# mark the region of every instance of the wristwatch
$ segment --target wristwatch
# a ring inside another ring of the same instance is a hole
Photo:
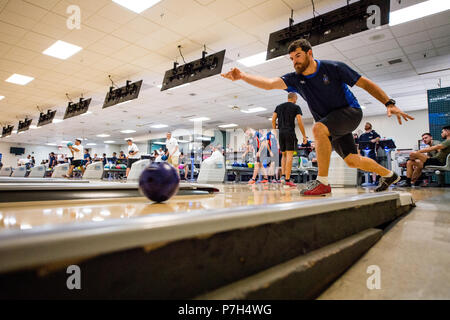
[[[387,107],[390,105],[395,105],[396,103],[397,102],[393,99],[389,99],[385,104],[386,108]]]

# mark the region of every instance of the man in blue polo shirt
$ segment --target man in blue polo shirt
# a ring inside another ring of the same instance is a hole
[[[289,56],[293,63],[295,72],[289,73],[281,77],[269,78],[248,74],[235,68],[222,76],[233,81],[242,80],[252,85],[266,90],[277,89],[296,92],[306,101],[315,121],[313,130],[316,146],[318,169],[318,179],[309,182],[306,189],[302,190],[302,195],[325,195],[331,193],[331,188],[328,182],[328,173],[332,148],[342,157],[349,167],[358,168],[365,171],[374,172],[381,176],[380,182],[375,192],[387,190],[390,185],[400,180],[397,174],[381,166],[371,159],[363,157],[358,154],[352,133],[358,126],[362,119],[362,110],[357,100],[347,86],[357,85],[365,90],[386,106],[388,116],[396,115],[399,123],[402,124],[402,118],[407,121],[414,118],[400,110],[381,88],[370,80],[360,75],[345,64],[337,61],[314,60],[311,44],[306,39],[300,39],[291,43],[288,49]]]

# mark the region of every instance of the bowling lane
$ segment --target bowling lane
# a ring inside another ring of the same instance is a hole
[[[62,201],[44,201],[29,203],[18,202],[2,203],[0,207],[0,230],[13,229],[29,229],[41,226],[46,226],[87,222],[100,222],[109,219],[126,219],[150,215],[161,215],[173,213],[189,213],[202,210],[207,215],[209,210],[250,206],[261,206],[272,204],[299,201],[317,200],[317,197],[301,197],[297,188],[284,187],[280,185],[241,185],[223,184],[215,185],[221,192],[211,195],[175,196],[165,203],[153,203],[145,197],[113,199],[76,200]],[[332,197],[337,197],[335,198],[369,192],[365,189],[347,188],[334,188]]]

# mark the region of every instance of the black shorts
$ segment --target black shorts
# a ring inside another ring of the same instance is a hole
[[[136,159],[128,158],[127,161],[127,168],[131,168],[132,164],[141,159]]]
[[[350,154],[357,154],[357,148],[353,136],[353,132],[359,125],[362,119],[363,114],[360,108],[345,107],[345,108],[335,110],[319,121],[320,122],[327,126],[330,133],[330,140],[333,148],[343,159]]]
[[[424,166],[424,167],[429,166],[444,166],[445,164],[446,163],[442,163],[436,158],[432,158],[434,157],[430,158],[429,158],[425,161]]]
[[[84,162],[84,160],[72,160],[71,165],[75,167],[83,166]]]
[[[294,129],[280,129],[279,132],[279,136],[280,150],[283,152],[289,151],[293,151],[297,150],[298,146],[298,142],[296,134]]]

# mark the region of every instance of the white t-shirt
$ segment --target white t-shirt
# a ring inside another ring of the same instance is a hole
[[[140,159],[141,156],[140,156],[138,147],[133,143],[132,143],[131,147],[129,144],[128,149],[128,154],[130,153],[130,151],[134,152],[138,152],[134,155],[129,155],[130,156],[127,158],[134,159]]]
[[[173,137],[169,139],[166,139],[166,148],[167,148],[169,152],[169,156],[176,156],[176,157],[180,155],[181,154],[179,150],[179,148],[174,154],[174,152],[177,146],[178,148],[178,143],[176,138]]]
[[[81,144],[79,145],[73,145],[73,148],[75,148],[79,150],[80,151],[75,151],[74,149],[73,157],[75,158],[72,160],[84,160],[84,149],[82,145]]]

